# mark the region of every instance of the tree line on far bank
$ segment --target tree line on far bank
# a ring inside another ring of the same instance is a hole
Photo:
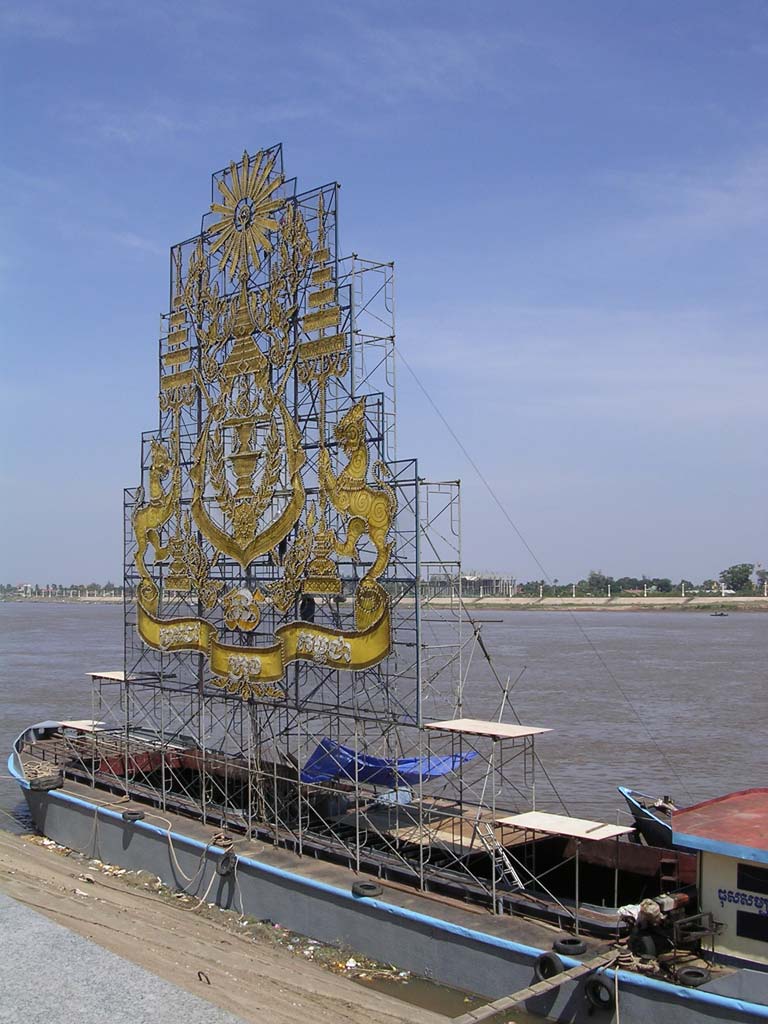
[[[591,571],[586,578],[575,582],[564,583],[555,578],[551,583],[539,579],[517,584],[516,593],[522,596],[546,596],[561,597],[580,596],[630,596],[688,594],[734,594],[746,596],[763,594],[768,583],[768,570],[751,563],[739,563],[723,570],[716,579],[707,579],[699,583],[684,579],[676,582],[669,578],[623,576],[615,578],[597,570]]]
[[[574,582],[535,580],[514,584],[514,593],[520,596],[585,597],[664,595],[712,594],[763,595],[768,585],[768,570],[752,563],[737,563],[720,572],[718,578],[707,579],[699,583],[685,579],[675,582],[670,578],[621,576],[614,577],[593,569],[585,579]],[[7,599],[18,597],[73,597],[122,596],[123,587],[108,581],[103,585],[93,582],[86,584],[0,584],[0,597]],[[504,588],[497,592],[512,595],[514,581],[505,577]],[[465,583],[470,580],[481,585],[486,581],[465,576]]]
[[[7,598],[18,596],[23,597],[75,597],[98,596],[122,596],[123,587],[108,581],[104,584],[92,582],[87,584],[83,583],[63,584],[57,583],[35,584],[28,583],[16,584],[0,584],[0,595]]]

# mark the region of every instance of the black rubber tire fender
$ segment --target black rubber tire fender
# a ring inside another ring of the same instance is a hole
[[[586,944],[579,937],[567,935],[556,940],[553,944],[553,949],[556,953],[569,956],[578,956],[582,955],[586,952],[587,948]]]
[[[680,985],[693,988],[698,987],[711,979],[711,973],[708,968],[692,967],[681,968],[677,973],[677,980]]]
[[[560,957],[554,952],[545,952],[538,957],[535,964],[535,974],[537,981],[541,981],[548,980],[556,975],[561,973],[565,970],[565,966]]]
[[[122,812],[122,818],[124,822],[133,823],[142,820],[145,816],[143,811],[135,810],[126,810]]]
[[[606,1010],[613,1009],[615,1002],[615,985],[613,981],[603,975],[595,974],[588,978],[585,984],[585,996],[590,1005],[596,1009],[602,1009]]]
[[[643,959],[652,959],[656,957],[658,951],[656,942],[653,936],[647,933],[640,933],[630,937],[628,945],[631,952]]]
[[[216,871],[220,876],[225,877],[233,873],[237,863],[237,858],[232,850],[227,850],[216,863]]]
[[[378,883],[367,881],[361,881],[353,884],[351,888],[352,895],[356,897],[369,898],[373,898],[383,895],[383,888]]]

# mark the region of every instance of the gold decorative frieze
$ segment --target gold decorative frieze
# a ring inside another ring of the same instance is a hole
[[[181,365],[190,360],[192,350],[188,347],[183,347],[167,352],[163,357],[163,362],[164,366],[174,366]]]
[[[338,305],[306,315],[302,321],[302,327],[306,332],[310,332],[330,327],[336,327],[339,325],[341,312]]]
[[[194,384],[195,382],[195,372],[191,369],[172,373],[161,377],[160,385],[162,390],[166,391]]]
[[[314,307],[327,305],[335,300],[335,287],[333,286],[311,293],[308,299],[308,306]]]
[[[308,632],[300,632],[297,641],[297,651],[311,656],[313,661],[322,665],[333,663],[350,664],[352,654],[350,643],[341,637],[334,636],[330,638],[322,636],[318,636]]]
[[[330,267],[325,267],[313,271],[310,278],[310,281],[313,286],[318,286],[326,283],[332,280],[332,271]]]
[[[325,355],[340,353],[345,353],[348,347],[349,340],[347,334],[335,334],[321,337],[301,344],[299,348],[299,361],[306,361],[316,359]]]

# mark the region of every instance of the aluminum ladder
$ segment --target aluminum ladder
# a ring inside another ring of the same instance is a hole
[[[525,889],[524,884],[519,875],[513,862],[502,845],[497,840],[493,827],[490,823],[478,820],[475,825],[475,831],[481,843],[491,859],[494,876],[498,872],[497,877],[499,881],[512,882],[510,889]]]

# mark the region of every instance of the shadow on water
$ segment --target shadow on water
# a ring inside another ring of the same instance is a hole
[[[488,998],[437,984],[427,979],[414,977],[404,982],[390,977],[378,978],[368,978],[356,977],[354,981],[362,986],[376,991],[410,1005],[441,1014],[449,1019],[463,1015],[487,1003]],[[515,1009],[510,1018],[510,1011],[503,1012],[490,1020],[488,1024],[535,1024],[541,1024],[542,1018],[529,1015],[520,1009]]]
[[[6,831],[16,835],[20,835],[30,833],[34,831],[31,817],[27,806],[24,801],[20,801],[14,806],[5,807],[0,808],[3,812],[0,818],[0,830]]]
[[[459,1016],[486,1003],[487,998],[437,984],[425,978],[412,977],[405,981],[388,977],[380,978],[358,976],[353,978],[355,983],[370,990],[371,989],[410,1005],[436,1012],[450,1018]]]

